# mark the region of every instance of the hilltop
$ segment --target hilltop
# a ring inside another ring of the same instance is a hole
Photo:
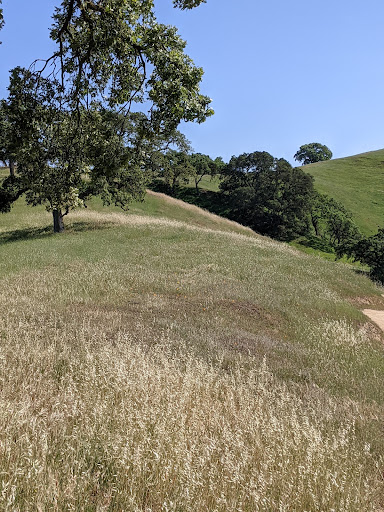
[[[323,193],[325,193],[339,201],[353,214],[353,218],[364,234],[369,235],[376,233],[378,227],[384,226],[384,149],[352,156],[303,166],[303,170],[314,176],[316,189]]]

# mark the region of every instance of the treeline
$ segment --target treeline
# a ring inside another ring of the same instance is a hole
[[[364,237],[355,223],[350,212],[340,203],[327,195],[318,193],[314,187],[314,178],[299,168],[293,168],[287,160],[275,158],[267,152],[259,151],[233,156],[227,164],[220,158],[212,159],[207,155],[171,150],[157,157],[153,170],[157,186],[164,186],[167,192],[173,195],[182,195],[182,185],[193,182],[195,186],[195,193],[183,198],[225,215],[229,218],[250,227],[259,233],[283,241],[301,239],[303,244],[318,248],[326,252],[334,252],[338,258],[346,256],[370,266],[372,278],[384,283],[384,229],[379,230],[377,234],[371,237]],[[210,192],[211,204],[206,202],[202,204],[200,197],[208,192],[199,191],[199,185],[204,176],[215,177],[219,183],[219,191],[215,193]]]

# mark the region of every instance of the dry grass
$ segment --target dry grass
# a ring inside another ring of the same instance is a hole
[[[160,193],[155,193],[159,195],[163,195],[173,201],[177,201],[186,205],[185,209],[195,208],[210,218],[212,217],[220,220],[226,228],[230,227],[242,229],[243,233],[237,231],[224,231],[219,223],[218,229],[198,226],[194,224],[167,218],[146,216],[142,215],[118,213],[105,213],[88,210],[79,210],[72,212],[70,223],[78,221],[84,221],[99,226],[104,224],[105,227],[123,225],[133,227],[147,227],[177,228],[215,235],[231,238],[234,242],[247,243],[255,246],[272,247],[277,251],[290,252],[300,255],[301,253],[290,246],[275,241],[269,238],[257,234],[250,229],[227,219],[221,218],[215,215],[183,202]],[[152,191],[151,194],[156,194]]]
[[[185,202],[162,193],[147,190],[147,194],[150,196],[155,197],[160,199],[168,204],[181,208],[191,213],[191,218],[197,215],[200,216],[204,216],[217,224],[221,229],[229,227],[235,230],[244,232],[251,236],[256,236],[253,230],[236,222],[214,214],[196,206]]]
[[[382,420],[383,349],[359,313],[345,298],[380,296],[377,290],[364,278],[343,267],[302,255],[285,245],[258,237],[193,226],[174,220],[81,211],[72,217],[73,224],[66,235],[8,242],[0,247],[0,510],[10,512],[70,511],[153,512],[245,512],[258,511],[311,512],[376,512],[383,504],[383,463],[380,424]],[[27,217],[18,224],[28,226],[39,219]],[[77,223],[86,223],[87,232],[76,231]]]
[[[83,315],[82,322],[62,322],[54,313],[44,316],[43,327],[38,328],[38,316],[30,313],[15,323],[16,318],[7,317],[7,331],[3,337],[0,356],[2,392],[0,423],[0,454],[2,462],[0,506],[3,511],[70,510],[179,511],[183,510],[252,511],[276,510],[287,511],[375,511],[372,484],[366,476],[375,468],[369,447],[361,445],[354,432],[354,420],[351,411],[338,426],[332,426],[332,420],[341,403],[313,395],[309,404],[275,379],[265,363],[245,372],[241,361],[228,373],[185,353],[176,353],[168,348],[176,344],[164,331],[146,342],[153,345],[145,348],[139,334],[117,331],[113,337],[94,327],[90,317]],[[104,323],[113,322],[113,316],[105,314]]]

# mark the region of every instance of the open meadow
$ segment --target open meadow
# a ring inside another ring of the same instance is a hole
[[[0,510],[11,512],[69,511],[158,512],[247,512],[264,511],[299,512],[378,512],[384,509],[384,334],[361,313],[361,308],[384,309],[383,290],[348,266],[307,255],[291,247],[254,234],[251,230],[160,194],[151,193],[144,203],[134,203],[128,213],[102,206],[98,200],[66,217],[66,232],[55,236],[51,231],[51,215],[40,208],[28,208],[20,199],[11,212],[0,217]]]

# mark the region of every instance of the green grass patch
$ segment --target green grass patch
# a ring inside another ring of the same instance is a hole
[[[325,193],[339,201],[353,214],[353,218],[364,234],[369,235],[376,233],[378,228],[383,226],[384,212],[384,150],[379,150],[345,158],[332,160],[304,166],[302,169],[315,177],[315,186],[320,192]]]

